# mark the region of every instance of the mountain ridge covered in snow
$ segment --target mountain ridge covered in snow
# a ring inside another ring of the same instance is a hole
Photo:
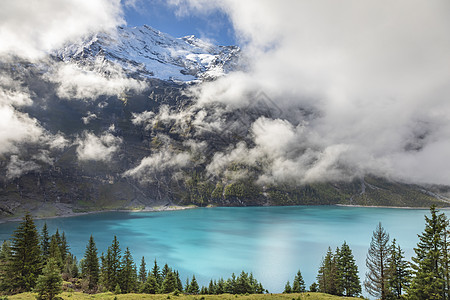
[[[183,82],[189,82],[199,80],[210,80],[224,75],[237,67],[240,48],[236,46],[217,46],[191,35],[179,38],[175,38],[146,25],[137,27],[118,27],[116,33],[97,33],[77,43],[69,44],[52,54],[65,62],[73,62],[84,65],[100,60],[119,65],[127,75]]]

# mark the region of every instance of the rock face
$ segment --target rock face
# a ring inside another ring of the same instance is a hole
[[[66,62],[76,61],[81,64],[93,64],[96,60],[109,61],[120,65],[129,76],[140,76],[148,78],[157,78],[163,80],[181,81],[206,80],[212,79],[222,76],[237,67],[238,55],[240,51],[239,47],[233,46],[217,46],[203,41],[193,36],[188,36],[180,38],[175,38],[145,25],[140,27],[119,27],[116,35],[106,34],[97,34],[77,44],[72,44],[55,52],[55,56]]]
[[[0,63],[0,114],[17,125],[17,135],[13,134],[0,149],[0,217],[18,216],[25,211],[31,211],[38,216],[53,216],[93,210],[142,208],[178,204],[237,206],[260,205],[302,205],[333,204],[410,206],[447,205],[448,188],[423,187],[395,182],[371,176],[356,179],[352,182],[340,182],[300,185],[289,183],[264,187],[255,182],[265,163],[254,166],[231,163],[227,166],[222,176],[212,174],[206,169],[216,155],[240,143],[252,144],[248,136],[252,122],[261,116],[270,117],[276,112],[261,105],[255,110],[228,111],[220,105],[201,107],[194,104],[185,89],[205,81],[213,80],[239,68],[239,48],[232,46],[215,46],[194,37],[174,38],[144,25],[137,28],[119,28],[116,35],[98,34],[54,52],[45,60],[33,63],[17,60]]]

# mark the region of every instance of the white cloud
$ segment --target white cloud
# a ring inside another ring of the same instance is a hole
[[[128,176],[137,179],[142,182],[152,182],[156,179],[156,175],[161,172],[175,168],[180,168],[188,166],[191,162],[191,156],[187,153],[183,152],[177,153],[167,150],[168,151],[164,151],[158,152],[150,156],[146,157],[142,159],[138,166],[129,170],[124,173],[124,176]]]
[[[16,0],[12,1],[0,1],[0,8],[0,55],[10,54],[29,59],[35,59],[44,56],[47,52],[60,47],[66,42],[78,39],[90,33],[113,30],[119,25],[124,24],[122,8],[119,0],[43,0],[37,1]]]
[[[92,133],[88,132],[84,132],[81,138],[77,140],[78,145],[77,150],[77,156],[79,160],[109,161],[111,160],[113,156],[119,149],[120,144],[122,143],[122,139],[111,134],[107,132],[103,134],[99,137]]]
[[[51,150],[61,150],[68,146],[69,145],[69,141],[60,133],[54,135],[49,138],[48,144]]]
[[[18,151],[18,145],[21,143],[36,143],[45,132],[35,119],[29,117],[27,114],[16,111],[13,107],[6,105],[0,105],[0,154]]]
[[[95,99],[102,95],[124,97],[124,94],[130,91],[137,92],[142,92],[146,87],[146,83],[127,77],[120,66],[106,62],[101,58],[97,58],[92,66],[83,67],[72,63],[63,63],[55,64],[53,71],[46,75],[49,80],[58,84],[57,93],[59,97],[71,99],[73,98],[82,99]]]
[[[83,119],[82,120],[85,125],[89,124],[91,120],[97,119],[97,115],[94,113],[90,113],[92,112],[88,111],[86,116],[81,118]]]
[[[253,127],[255,150],[270,155],[271,165],[266,175],[273,179],[293,178],[299,180],[339,179],[369,173],[391,177],[398,180],[450,184],[446,154],[450,152],[450,101],[450,86],[447,81],[450,76],[450,2],[445,0],[429,1],[411,0],[387,1],[318,0],[314,1],[226,0],[222,1],[198,0],[172,0],[180,13],[208,13],[218,8],[228,14],[243,45],[243,55],[247,62],[248,69],[196,87],[192,91],[202,105],[217,101],[233,107],[246,107],[255,91],[262,90],[284,111],[283,120],[258,122],[262,130]],[[298,107],[314,113],[309,117],[297,118],[292,113]],[[300,129],[297,125],[304,122]]]
[[[19,159],[17,155],[13,155],[10,157],[10,161],[8,164],[6,168],[6,175],[8,179],[12,179],[20,177],[20,176],[29,172],[34,171],[39,169],[39,165],[32,161],[24,161],[20,159]]]

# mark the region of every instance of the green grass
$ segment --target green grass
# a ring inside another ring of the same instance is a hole
[[[268,299],[283,300],[321,300],[356,299],[354,298],[342,297],[319,293],[283,294],[267,294],[261,295],[257,294],[251,295],[233,295],[229,294],[217,295],[182,295],[176,296],[172,294],[161,294],[157,295],[141,294],[128,294],[116,295],[112,293],[86,294],[79,292],[65,292],[60,295],[63,299],[83,300],[87,299],[112,300],[116,297],[120,300],[148,299],[155,300],[165,300],[169,299],[186,300],[231,300],[235,299],[246,300],[264,300]],[[33,293],[23,293],[7,297],[8,299],[15,300],[35,300],[37,294]]]

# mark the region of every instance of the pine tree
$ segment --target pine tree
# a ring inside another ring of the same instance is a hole
[[[389,265],[391,257],[391,253],[389,244],[389,235],[382,226],[380,222],[375,231],[374,231],[366,259],[366,266],[368,270],[364,284],[366,290],[369,294],[382,300],[386,300],[389,293]]]
[[[361,293],[361,288],[360,281],[358,275],[358,269],[354,258],[352,252],[350,248],[345,241],[342,245],[338,254],[338,258],[337,265],[339,279],[342,290],[346,297],[351,297],[356,296]]]
[[[49,246],[49,252],[48,256],[49,258],[53,258],[56,262],[61,271],[62,271],[63,264],[62,255],[61,257],[60,247],[57,241],[61,239],[56,236],[57,235],[53,235],[51,238]]]
[[[66,278],[77,278],[79,274],[77,259],[73,254],[69,253],[67,257],[66,262],[63,269],[63,277],[66,276],[68,277]]]
[[[106,258],[103,252],[102,252],[100,256],[99,280],[99,284],[106,289],[107,289],[107,263]],[[81,264],[81,260],[80,263],[80,267],[82,267]]]
[[[104,259],[102,267],[103,272],[102,277],[103,283],[109,291],[114,291],[116,287],[119,283],[119,276],[121,260],[121,252],[119,243],[116,236],[114,236],[112,243],[110,247],[108,247],[106,256]]]
[[[162,269],[161,274],[162,280],[164,280],[171,271],[171,269],[169,267],[167,263],[166,263]]]
[[[59,229],[57,227],[55,234],[53,235],[55,238],[58,246],[62,245],[61,244],[61,237],[59,233]]]
[[[163,280],[160,271],[160,269],[157,263],[156,258],[154,261],[154,265],[151,271],[151,273],[155,278],[156,279],[159,286],[161,286]]]
[[[39,235],[31,215],[27,213],[13,234],[11,247],[12,253],[11,265],[12,275],[10,279],[18,291],[29,291],[35,286],[37,277],[41,274],[42,263],[41,260],[41,251],[39,243]]]
[[[251,284],[249,276],[247,272],[242,271],[240,275],[238,277],[236,281],[236,293],[238,294],[253,293]]]
[[[341,266],[340,268],[340,263],[341,251],[339,247],[337,247],[334,254],[332,258],[332,273],[334,277],[334,295],[343,295],[344,293],[343,278],[343,272]]]
[[[12,254],[11,248],[11,244],[9,240],[5,240],[2,244],[0,251],[0,291],[7,292],[7,293],[11,292],[12,284],[10,280],[12,272],[11,266]]]
[[[146,281],[147,282],[145,282],[141,291],[143,293],[151,294],[155,294],[159,292],[159,285],[154,275],[153,274],[149,276],[148,277]]]
[[[408,262],[404,260],[404,253],[400,246],[396,244],[396,240],[394,239],[390,248],[391,254],[391,259],[389,265],[389,286],[392,294],[396,299],[400,299],[404,290],[409,287],[411,276]]]
[[[122,294],[122,291],[120,287],[119,283],[117,283],[114,289],[114,294],[119,295],[117,294]]]
[[[290,284],[289,280],[288,280],[285,286],[283,293],[292,293],[291,285]]]
[[[98,259],[97,250],[93,236],[91,235],[85,251],[83,268],[82,269],[82,274],[83,278],[87,281],[89,290],[92,290],[96,288],[99,280],[99,261]]]
[[[215,287],[215,293],[217,294],[221,294],[225,293],[226,289],[225,284],[225,282],[223,278],[220,278],[217,283]]]
[[[192,279],[189,286],[189,293],[192,294],[199,294],[199,286],[196,280],[195,275],[193,275]]]
[[[161,289],[162,293],[169,293],[174,292],[177,288],[177,282],[175,273],[173,273],[169,268],[169,271],[167,272],[163,282],[162,287]],[[198,289],[198,284],[197,287]]]
[[[445,289],[445,283],[443,265],[443,259],[447,250],[443,237],[446,230],[447,220],[444,214],[440,214],[436,207],[432,206],[430,209],[431,217],[425,216],[426,223],[424,232],[419,235],[419,242],[414,249],[416,256],[412,258],[412,265],[415,275],[412,280],[408,293],[409,298],[414,299],[444,299],[446,293]]]
[[[141,262],[139,270],[139,274],[138,278],[140,283],[145,283],[145,282],[147,279],[147,273],[145,260],[144,255],[141,260]]]
[[[183,287],[180,276],[178,271],[175,272],[177,284],[177,290],[179,291],[183,291]]]
[[[130,251],[128,247],[127,247],[124,253],[121,264],[120,275],[120,286],[123,294],[124,293],[129,293],[135,290],[136,286],[137,280],[136,268]]]
[[[185,293],[189,293],[190,287],[190,285],[189,278],[186,278],[186,281],[184,289]]]
[[[310,285],[309,290],[311,292],[317,292],[319,290],[318,285],[316,282],[314,282]]]
[[[50,242],[50,236],[49,238],[48,228],[46,223],[45,222],[42,229],[41,238],[41,249],[44,263],[48,258]]]
[[[60,248],[61,258],[63,262],[64,263],[65,263],[67,255],[69,254],[69,247],[66,238],[64,230],[61,236],[59,246]]]
[[[62,292],[62,279],[59,268],[55,259],[50,257],[46,265],[43,269],[43,274],[38,277],[36,287],[34,291],[38,293],[38,299],[42,299],[49,300],[55,299],[56,295]]]
[[[302,293],[306,291],[306,288],[305,283],[300,270],[299,269],[293,281],[292,292],[295,293]]]
[[[213,281],[211,278],[208,288],[208,294],[212,295],[216,294],[215,289],[216,283],[215,285]]]
[[[248,293],[257,294],[261,294],[265,291],[264,290],[261,283],[258,282],[254,277],[252,273],[251,272],[249,276],[249,280],[251,287],[251,292]]]
[[[448,218],[445,218],[443,236],[442,234],[444,248],[443,251],[443,255],[441,264],[442,264],[443,271],[444,287],[444,299],[450,299],[450,258],[449,254],[450,250],[449,222]]]
[[[208,288],[204,286],[202,286],[200,290],[200,295],[207,295],[208,293]]]
[[[325,293],[336,295],[337,293],[337,277],[336,270],[337,266],[336,265],[335,258],[330,247],[328,247],[327,253],[323,259],[317,276],[318,286],[319,291]]]

